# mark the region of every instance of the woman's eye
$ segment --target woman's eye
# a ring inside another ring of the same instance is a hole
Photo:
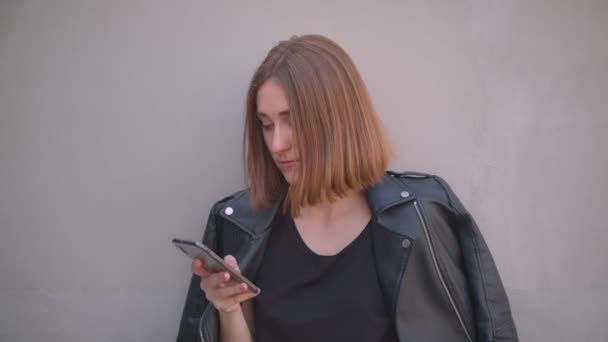
[[[268,130],[272,128],[273,126],[273,124],[262,124],[263,131],[264,130]]]

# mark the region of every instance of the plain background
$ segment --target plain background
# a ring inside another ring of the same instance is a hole
[[[271,47],[294,34],[321,33],[335,40],[349,52],[363,75],[396,151],[390,168],[435,173],[447,179],[477,220],[493,252],[507,290],[522,341],[608,341],[608,228],[606,223],[608,183],[608,1],[255,1],[85,1],[1,0],[0,13],[0,341],[169,341],[175,338],[189,277],[189,261],[170,243],[171,237],[201,238],[209,207],[219,198],[244,187],[241,153],[244,95],[253,72]]]

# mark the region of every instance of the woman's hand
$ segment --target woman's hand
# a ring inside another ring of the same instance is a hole
[[[232,279],[229,273],[224,271],[211,273],[201,258],[195,258],[192,263],[192,272],[201,277],[200,287],[205,293],[207,300],[213,304],[220,313],[228,313],[233,312],[240,308],[240,304],[245,301],[257,296],[257,294],[250,292],[245,283],[240,283]],[[232,255],[227,255],[223,260],[237,272],[241,273],[236,260]]]

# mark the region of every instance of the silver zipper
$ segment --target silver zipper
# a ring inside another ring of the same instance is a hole
[[[461,315],[457,307],[447,286],[442,273],[441,273],[435,253],[433,245],[432,245],[428,229],[421,212],[417,201],[414,201],[414,204],[417,214],[422,225],[426,240],[428,246],[431,254],[434,266],[443,287],[453,308],[460,323],[464,331],[469,342],[473,342],[467,330]]]
[[[201,340],[201,342],[205,342],[206,341],[204,337],[203,328],[203,324],[204,318],[206,314],[209,310],[211,305],[213,304],[209,303],[208,304],[204,311],[203,312],[199,321],[199,336]]]

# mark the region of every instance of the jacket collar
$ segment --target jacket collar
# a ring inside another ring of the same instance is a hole
[[[258,237],[269,228],[275,215],[282,209],[281,205],[282,201],[275,201],[269,207],[257,212],[250,205],[249,200],[248,191],[243,191],[225,203],[221,209],[220,214],[222,217],[236,225],[253,237]],[[366,196],[370,209],[375,217],[379,217],[386,210],[399,204],[414,200],[415,196],[404,184],[391,175],[385,174],[379,182],[366,191]]]
[[[381,178],[382,179],[366,192],[366,197],[372,214],[377,217],[381,215],[385,210],[395,206],[415,199],[415,194],[410,191],[406,186],[393,175],[387,174]]]

